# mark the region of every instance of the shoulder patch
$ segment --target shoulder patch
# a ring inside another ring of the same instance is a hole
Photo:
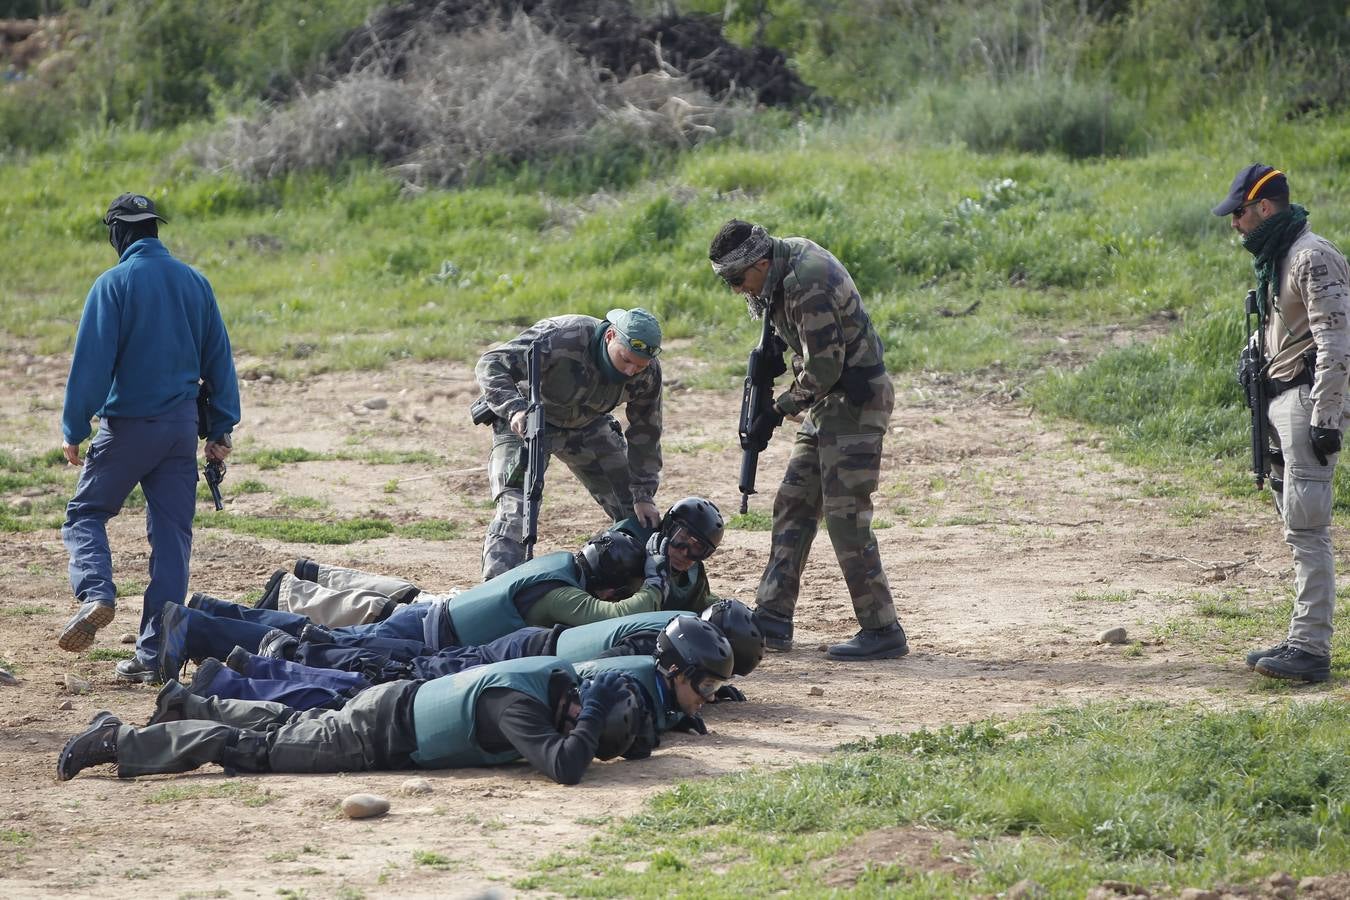
[[[1319,264],[1311,267],[1310,273],[1311,277],[1325,277],[1328,273],[1328,266],[1325,264]]]

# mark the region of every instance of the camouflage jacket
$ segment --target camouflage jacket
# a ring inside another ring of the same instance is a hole
[[[1272,314],[1268,318],[1266,338],[1270,378],[1289,381],[1301,374],[1304,368],[1302,355],[1311,345],[1316,345],[1316,367],[1311,395],[1313,405],[1312,424],[1320,427],[1341,429],[1350,364],[1350,293],[1346,258],[1331,243],[1305,227],[1303,233],[1294,241],[1279,268],[1279,281]]]
[[[894,400],[894,390],[884,367],[882,343],[863,307],[859,294],[847,270],[830,252],[806,238],[774,239],[772,265],[766,278],[764,292],[771,299],[773,326],[793,351],[794,379],[788,390],[775,400],[781,411],[791,415],[813,407],[833,391],[841,390],[840,379],[847,367],[865,375],[871,398],[861,405],[859,420],[864,426],[886,428]]]
[[[482,355],[475,369],[476,378],[492,411],[505,421],[528,406],[527,351],[532,342],[543,339],[541,384],[546,422],[553,428],[568,429],[580,428],[624,403],[628,426],[625,432],[632,491],[634,502],[650,501],[657,490],[662,464],[660,441],[662,429],[662,373],[659,359],[635,376],[618,383],[607,381],[593,355],[593,342],[604,320],[584,315],[564,315],[541,320],[512,340]]]

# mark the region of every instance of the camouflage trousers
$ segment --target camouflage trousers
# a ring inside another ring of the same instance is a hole
[[[631,515],[633,503],[627,454],[627,444],[617,420],[607,414],[576,430],[547,427],[545,465],[554,455],[567,466],[611,519],[617,521]],[[485,581],[511,569],[524,561],[524,442],[499,420],[494,426],[494,436],[489,465],[490,482],[497,513],[487,529],[484,543],[482,576]]]
[[[389,605],[407,601],[409,597],[418,595],[418,588],[410,582],[390,576],[377,575],[348,568],[319,564],[317,582],[302,580],[288,573],[284,575],[279,586],[277,610],[304,615],[317,624],[333,627],[367,624],[380,620]]]
[[[872,496],[878,485],[884,430],[859,424],[859,410],[840,394],[831,394],[812,408],[798,432],[784,477],[775,496],[770,557],[756,596],[758,606],[791,619],[797,602],[802,571],[822,516],[851,597],[857,619],[863,629],[876,629],[898,622],[893,601],[872,528]]]

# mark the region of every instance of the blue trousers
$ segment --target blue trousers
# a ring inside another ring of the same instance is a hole
[[[184,609],[187,630],[184,651],[185,656],[196,661],[211,657],[222,659],[237,645],[252,652],[257,650],[263,638],[272,630],[280,629],[296,637],[309,620],[303,616],[271,610],[261,610],[203,597],[200,607]],[[375,629],[384,622],[368,626],[352,626],[358,633],[338,634],[338,644],[311,645],[302,643],[302,648],[311,646],[363,648],[401,659],[410,659],[426,650],[419,630],[416,640],[403,640],[396,637],[383,637]]]
[[[404,604],[386,619],[379,622],[328,629],[333,635],[338,646],[355,647],[369,646],[368,641],[372,638],[411,642],[421,645],[425,644],[425,628],[424,621],[431,612],[431,604]],[[198,609],[216,618],[231,619],[283,630],[297,636],[300,629],[312,620],[292,612],[254,608],[206,596],[199,602]]]
[[[339,708],[361,687],[340,691],[324,685],[307,681],[293,675],[276,679],[252,677],[223,666],[206,686],[195,686],[202,696],[224,699],[278,702],[297,710],[325,708]],[[363,683],[362,688],[370,685]]]
[[[101,421],[99,431],[89,447],[62,529],[62,538],[70,556],[69,573],[74,594],[81,602],[93,600],[113,604],[116,596],[106,522],[118,514],[133,488],[139,483],[147,500],[146,531],[151,553],[136,654],[144,665],[155,666],[160,646],[159,613],[166,603],[181,603],[187,591],[196,499],[197,417],[195,400],[188,400],[162,415],[148,418],[111,418]]]

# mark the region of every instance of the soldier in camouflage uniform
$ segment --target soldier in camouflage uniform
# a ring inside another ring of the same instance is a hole
[[[1276,508],[1285,523],[1285,540],[1293,550],[1297,593],[1287,639],[1272,647],[1250,652],[1245,660],[1249,668],[1269,677],[1312,682],[1328,681],[1335,598],[1335,562],[1330,534],[1332,515],[1332,480],[1345,426],[1347,375],[1350,370],[1350,275],[1346,259],[1333,244],[1309,230],[1307,209],[1290,203],[1286,175],[1258,162],[1239,170],[1224,201],[1213,209],[1215,215],[1229,216],[1245,247],[1255,258],[1258,299],[1266,313],[1265,355],[1255,376],[1266,379],[1267,416],[1271,432],[1267,460]]]
[[[490,463],[490,481],[496,512],[485,537],[482,576],[487,581],[524,561],[523,437],[528,393],[526,381],[527,353],[532,342],[543,341],[541,382],[548,454],[562,459],[614,522],[632,515],[650,528],[658,525],[661,517],[653,501],[662,465],[660,444],[662,375],[658,360],[661,338],[660,324],[649,311],[638,309],[610,311],[605,321],[582,315],[565,315],[542,320],[509,342],[482,355],[475,372],[485,400],[496,417]],[[610,412],[624,403],[629,424],[625,432]]]
[[[725,224],[711,243],[709,255],[714,271],[747,300],[752,316],[770,315],[773,326],[793,352],[793,382],[774,402],[773,412],[751,426],[756,435],[766,439],[784,417],[804,417],[774,504],[772,541],[769,561],[757,594],[757,614],[769,648],[789,650],[802,569],[822,516],[847,584],[861,629],[853,639],[829,647],[831,658],[850,660],[895,658],[909,652],[905,633],[899,624],[872,527],[872,495],[878,486],[882,444],[894,401],[894,388],[884,368],[882,345],[846,268],[829,252],[806,238],[773,238],[760,226],[733,219]]]

